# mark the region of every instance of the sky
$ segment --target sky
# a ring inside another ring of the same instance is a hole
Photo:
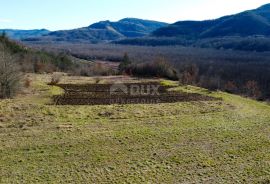
[[[51,30],[63,30],[89,26],[91,24],[103,20],[117,21],[127,17],[138,18],[161,21],[171,23],[181,20],[197,20],[214,19],[226,15],[234,14],[245,10],[254,9],[264,4],[270,3],[270,0],[0,0],[0,29],[6,28],[19,29],[38,29],[45,28]]]

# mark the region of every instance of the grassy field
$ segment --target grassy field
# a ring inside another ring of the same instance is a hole
[[[50,77],[46,75],[31,75],[33,82],[30,88],[15,99],[0,101],[0,183],[139,183],[253,183],[270,184],[270,106],[263,103],[224,93],[218,92],[209,93],[205,90],[190,86],[178,87],[173,90],[210,95],[216,97],[222,97],[224,101],[198,102],[186,102],[171,104],[133,105],[87,106],[58,106],[50,105],[50,96],[61,93],[60,88],[47,86],[46,82]],[[94,79],[65,77],[65,82],[86,81],[90,82]]]

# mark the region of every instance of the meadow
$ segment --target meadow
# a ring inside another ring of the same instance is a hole
[[[222,92],[211,92],[205,89],[191,86],[176,86],[173,91],[199,94],[213,97],[222,98],[222,100],[206,101],[197,101],[157,104],[100,105],[92,106],[60,106],[52,105],[52,97],[63,93],[62,88],[46,85],[50,80],[51,75],[28,74],[32,82],[30,87],[14,99],[0,100],[0,183],[257,183],[266,184],[270,182],[270,108],[268,104],[256,101]],[[95,79],[88,77],[71,77],[65,76],[61,82],[66,83],[94,83]],[[176,84],[171,81],[162,81],[163,84]],[[102,81],[107,81],[106,76]]]

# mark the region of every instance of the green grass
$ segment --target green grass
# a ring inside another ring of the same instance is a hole
[[[224,101],[200,102],[187,102],[171,104],[137,105],[85,106],[56,106],[50,105],[50,96],[61,93],[60,89],[47,86],[43,81],[41,76],[34,81],[29,93],[16,99],[0,101],[0,183],[270,183],[270,107],[266,104],[221,92],[210,93],[206,90],[190,86],[177,87],[173,90],[204,94],[217,97],[222,97]],[[167,80],[166,84],[171,84]]]

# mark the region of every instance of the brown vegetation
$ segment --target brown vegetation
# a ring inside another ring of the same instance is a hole
[[[125,66],[124,70],[126,74],[133,75],[139,77],[150,77],[165,78],[173,80],[178,80],[178,73],[176,69],[168,62],[166,61],[164,57],[157,57],[154,62],[136,64],[132,64]]]
[[[4,52],[0,52],[0,98],[10,98],[15,96],[16,95],[20,88],[20,84],[22,77],[22,76],[19,69],[14,60],[11,56]]]
[[[49,84],[50,85],[54,85],[58,84],[61,80],[62,74],[58,73],[54,73],[51,78],[51,80]]]
[[[144,104],[167,103],[172,103],[186,101],[206,101],[217,100],[217,99],[197,94],[192,94],[176,92],[169,92],[168,89],[172,87],[168,86],[162,86],[156,82],[150,82],[146,83],[129,83],[123,84],[129,92],[135,87],[140,86],[140,91],[135,94],[126,93],[120,90],[112,93],[111,88],[114,84],[90,84],[86,85],[66,84],[59,84],[57,85],[65,90],[65,95],[55,96],[54,99],[55,104],[60,105],[99,105],[122,104]],[[158,89],[153,89],[149,87],[157,85]]]
[[[264,52],[266,53],[247,52],[227,50],[204,49],[198,48],[191,48],[174,46],[158,47],[132,46],[127,46],[104,44],[98,44],[94,45],[88,44],[56,44],[52,45],[44,45],[38,48],[45,48],[49,50],[68,50],[71,55],[81,58],[92,60],[105,60],[115,62],[119,62],[123,61],[123,54],[127,53],[130,61],[139,69],[146,68],[141,66],[149,66],[160,56],[166,59],[166,61],[172,65],[179,74],[180,79],[180,83],[191,84],[196,85],[213,90],[222,90],[238,94],[248,95],[245,86],[247,81],[255,81],[261,93],[259,98],[264,99],[270,99],[270,74],[269,70],[270,66],[270,53]],[[237,89],[228,89],[228,85],[229,81],[233,83]],[[126,70],[126,74],[132,74],[130,70]]]

